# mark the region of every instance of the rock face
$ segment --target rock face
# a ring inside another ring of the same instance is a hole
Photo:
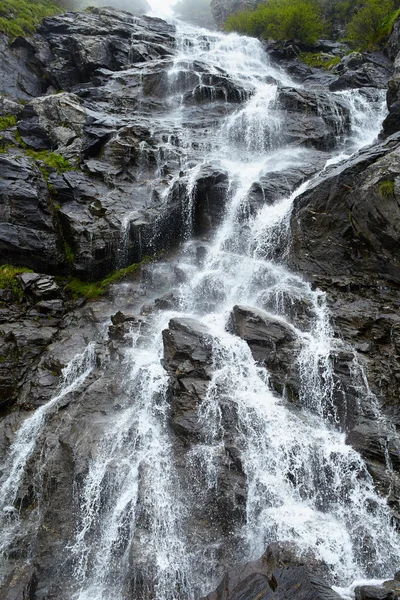
[[[228,16],[238,11],[245,10],[257,6],[257,2],[253,0],[211,0],[211,9],[213,17],[218,27],[222,28],[224,23]]]
[[[222,403],[223,411],[222,419],[225,431],[223,445],[217,457],[216,472],[216,479],[211,488],[203,485],[208,476],[203,472],[204,466],[200,462],[194,473],[191,456],[195,454],[197,444],[207,444],[209,440],[208,424],[202,416],[202,411],[207,398],[207,393],[213,374],[213,350],[216,342],[208,329],[194,320],[185,318],[171,320],[168,329],[163,331],[164,353],[164,365],[170,376],[170,384],[171,426],[178,437],[175,443],[175,451],[180,460],[186,465],[187,477],[192,481],[196,478],[192,508],[193,512],[192,518],[195,528],[201,528],[200,523],[210,521],[214,524],[213,532],[203,530],[200,535],[209,537],[210,543],[220,545],[221,559],[223,563],[234,549],[227,542],[227,533],[243,523],[245,517],[246,483],[239,457],[239,450],[235,445],[232,434],[232,425],[235,420],[235,411],[228,399]],[[219,491],[217,495],[213,494],[214,485]],[[189,481],[185,484],[189,487]]]
[[[271,544],[261,558],[257,561],[237,566],[226,574],[216,591],[206,596],[204,600],[249,600],[256,597],[269,600],[283,597],[294,600],[306,598],[314,598],[330,600],[339,600],[340,596],[329,587],[323,580],[325,568],[323,563],[319,562],[310,556],[302,557],[297,547],[293,544],[283,542]]]
[[[300,349],[300,344],[294,331],[284,322],[276,319],[260,310],[243,306],[235,306],[231,314],[230,327],[233,332],[248,343],[255,359],[258,363],[265,366],[271,375],[271,386],[276,392],[292,401],[298,397],[299,374],[296,365],[296,359]]]
[[[73,13],[45,20],[38,33],[30,42],[31,77],[38,83],[27,95],[38,96],[22,107],[3,100],[4,110],[17,115],[17,129],[11,127],[3,137],[0,218],[0,248],[5,262],[21,264],[42,271],[46,265],[51,273],[72,272],[81,277],[97,280],[111,271],[175,245],[186,236],[189,222],[194,233],[203,234],[217,226],[221,219],[227,198],[226,175],[205,166],[194,185],[192,208],[186,209],[192,182],[180,170],[184,161],[198,161],[195,144],[189,150],[181,138],[185,131],[177,132],[170,138],[164,124],[165,98],[176,93],[178,104],[182,93],[196,136],[203,135],[216,123],[214,117],[205,122],[203,104],[212,102],[220,117],[250,95],[222,72],[210,73],[206,64],[181,65],[172,79],[167,76],[175,50],[175,28],[159,19],[141,18],[108,9],[94,9],[84,13]],[[45,233],[46,247],[39,247]],[[130,116],[135,111],[135,125]],[[7,92],[7,80],[2,88]]]

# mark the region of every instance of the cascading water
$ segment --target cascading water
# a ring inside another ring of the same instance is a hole
[[[216,463],[225,435],[222,413],[227,404],[235,414],[238,446],[247,483],[246,521],[233,535],[241,562],[258,557],[272,540],[294,540],[305,551],[312,550],[330,566],[333,581],[344,585],[356,578],[391,575],[396,566],[398,541],[385,500],[377,494],[361,457],[345,443],[345,435],[336,428],[331,352],[339,342],[333,340],[324,295],[272,260],[279,245],[281,256],[289,237],[288,218],[293,200],[310,184],[306,182],[282,199],[246,214],[245,206],[253,183],[273,172],[283,172],[288,168],[301,168],[314,158],[309,148],[287,148],[282,142],[286,114],[275,106],[277,80],[287,86],[294,85],[284,73],[270,66],[258,40],[208,32],[177,23],[178,52],[169,75],[171,94],[163,128],[171,127],[179,141],[179,164],[191,199],[202,164],[212,164],[228,174],[230,198],[225,217],[199,266],[194,247],[189,241],[179,257],[179,268],[188,276],[178,291],[179,310],[149,316],[147,331],[132,332],[132,345],[121,368],[129,372],[125,402],[105,425],[102,438],[92,450],[92,458],[84,481],[79,484],[80,515],[74,540],[67,550],[74,564],[73,596],[80,600],[122,600],[127,592],[127,581],[134,579],[137,597],[154,597],[160,600],[196,597],[210,590],[220,575],[218,564],[218,542],[198,539],[190,530],[191,506],[200,487],[218,495]],[[161,333],[172,316],[195,316],[213,335],[213,376],[199,412],[199,424],[207,428],[206,440],[190,451],[184,466],[194,489],[188,489],[178,476],[168,428],[168,377],[160,362],[162,355]],[[257,366],[246,343],[226,330],[232,306],[240,304],[261,309],[288,326],[298,346],[299,393],[301,408],[294,409],[270,390],[268,372]],[[191,110],[182,101],[178,73],[199,71],[200,93],[204,84],[201,74],[201,64],[213,75],[228,75],[249,99],[220,120],[218,127],[195,131],[185,126]],[[339,145],[336,158],[324,158],[330,164],[374,139],[383,113],[383,96],[367,101],[359,91],[337,94],[349,102],[352,132],[347,140],[338,124]],[[28,426],[33,448],[44,418],[59,396],[23,424],[12,450],[13,468],[21,474],[32,447],[20,452],[19,444]],[[308,308],[305,322],[294,320],[290,309],[297,301]],[[10,497],[6,481],[2,491],[5,507],[12,502],[20,481],[16,479]],[[178,152],[170,137],[165,151]],[[171,179],[167,194],[179,178]],[[185,224],[191,230],[190,210]]]
[[[95,366],[95,360],[94,343],[91,342],[82,354],[76,355],[63,370],[59,392],[46,404],[37,409],[34,413],[23,422],[17,433],[4,462],[1,466],[0,489],[0,521],[2,529],[2,536],[0,546],[0,553],[7,554],[11,543],[15,544],[20,523],[17,502],[19,490],[24,478],[26,467],[36,448],[39,436],[43,429],[47,416],[56,410],[61,400],[71,393],[83,383]]]

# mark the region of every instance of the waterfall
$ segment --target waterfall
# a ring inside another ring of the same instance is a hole
[[[275,105],[278,85],[296,87],[285,73],[270,65],[259,41],[232,34],[212,33],[177,22],[177,52],[169,74],[171,92],[163,127],[171,126],[180,143],[180,169],[184,170],[190,205],[202,165],[211,165],[229,176],[229,201],[223,221],[211,240],[204,241],[204,256],[199,267],[195,245],[188,238],[177,259],[180,270],[188,276],[176,292],[179,309],[150,315],[145,336],[132,332],[132,345],[127,352],[120,372],[126,374],[124,403],[104,420],[104,430],[91,454],[85,478],[76,485],[79,511],[74,538],[66,551],[73,565],[72,596],[77,600],[121,600],[130,592],[139,597],[169,600],[198,597],[213,588],[221,574],[218,564],[218,541],[197,539],[190,528],[193,503],[203,487],[209,494],[219,494],[215,463],[227,435],[221,415],[227,405],[236,417],[236,441],[247,482],[246,520],[232,535],[235,539],[236,559],[243,562],[257,558],[272,540],[293,540],[325,561],[330,568],[332,582],[347,586],[353,579],[391,576],[397,565],[399,538],[392,525],[388,507],[377,491],[360,455],[345,443],[345,434],[337,427],[333,393],[332,352],[341,342],[333,339],[325,296],[275,259],[278,246],[283,258],[290,235],[289,218],[293,201],[319,174],[375,138],[384,112],[383,92],[369,99],[360,90],[331,94],[349,102],[352,133],[346,137],[338,126],[336,154],[317,153],[322,167],[284,197],[248,213],[245,209],[253,184],[269,174],[306,166],[315,159],[314,149],[284,145],[285,112]],[[185,482],[179,476],[167,418],[169,407],[168,376],[162,365],[162,331],[175,316],[192,316],[209,328],[213,336],[213,375],[197,418],[207,430],[206,440],[190,450],[184,464]],[[256,364],[247,343],[226,330],[233,306],[244,305],[265,311],[289,328],[298,345],[299,407],[294,407],[271,391],[268,372]],[[183,102],[179,73],[197,71],[202,63],[210,74],[226,74],[247,98],[228,110],[217,126],[203,129],[192,142],[193,129],[187,128],[188,108]],[[94,362],[87,352],[72,380],[69,374],[59,395],[26,419],[18,432],[8,458],[12,470],[5,474],[0,495],[5,516],[13,505],[25,467],[45,426],[45,418],[63,397],[87,377]],[[293,320],[290,308],[296,301],[306,305],[308,318],[303,324]],[[185,222],[191,234],[191,207]],[[359,378],[361,366],[355,365]]]
[[[27,466],[37,446],[39,437],[43,430],[47,417],[56,410],[62,399],[76,390],[85,380],[95,366],[95,344],[91,342],[82,354],[77,354],[66,366],[62,371],[62,375],[58,393],[47,403],[38,408],[33,414],[25,419],[16,434],[7,456],[0,468],[0,521],[2,528],[2,536],[0,544],[0,554],[7,554],[10,544],[14,543],[20,523],[18,509],[18,494],[23,481]]]

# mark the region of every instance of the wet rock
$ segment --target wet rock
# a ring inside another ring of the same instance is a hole
[[[339,600],[340,596],[330,588],[324,580],[327,575],[327,566],[311,556],[302,556],[297,545],[287,542],[271,543],[261,558],[257,561],[239,565],[227,572],[216,591],[206,596],[204,600],[249,600],[257,597],[269,600],[275,598],[302,599],[308,597],[335,600]]]
[[[43,271],[52,270],[56,272],[63,268],[65,258],[62,251],[62,242],[60,238],[52,215],[50,195],[45,181],[38,167],[31,159],[20,157],[13,157],[2,155],[0,159],[0,249],[3,262],[11,264],[19,264]]]
[[[302,164],[297,167],[270,172],[256,183],[252,184],[246,204],[243,208],[244,216],[255,214],[265,204],[269,205],[290,195],[299,185],[321,169],[325,163],[325,157],[321,152],[321,156],[316,152],[312,154],[314,162]]]
[[[244,10],[256,7],[257,3],[255,0],[211,0],[211,7],[212,15],[218,27],[222,28],[225,21],[229,15],[234,13],[238,11]]]
[[[230,319],[229,329],[248,343],[255,360],[267,368],[271,376],[271,386],[278,393],[284,395],[291,401],[295,401],[298,397],[299,387],[299,381],[298,368],[296,362],[300,348],[300,344],[292,327],[283,320],[279,320],[260,310],[250,307],[237,305],[233,309]]]
[[[358,52],[353,52],[348,55],[344,56],[339,64],[333,68],[333,72],[340,76],[328,86],[331,91],[338,91],[348,89],[369,87],[381,89],[386,89],[389,79],[393,72],[393,67],[391,61],[386,58],[382,52],[368,53],[362,54]]]
[[[171,320],[168,329],[163,331],[164,355],[164,365],[169,372],[171,372],[179,379],[187,377],[209,381],[211,377],[212,351],[212,337],[208,329],[202,324],[193,319],[185,318],[177,318]]]
[[[195,188],[193,192],[193,227],[195,235],[201,235],[215,228],[221,223],[225,210],[228,199],[228,191],[229,183],[227,174],[215,171],[209,168],[203,168],[196,181]]]
[[[34,600],[36,587],[37,587],[37,577],[36,570],[31,564],[25,564],[13,570],[10,576],[0,589],[0,597],[4,600]]]
[[[344,100],[334,99],[321,92],[310,92],[293,88],[280,88],[277,92],[276,101],[278,106],[286,112],[284,135],[288,142],[309,146],[323,150],[332,149],[336,143],[336,137],[349,131],[350,125],[350,109]]]
[[[398,54],[394,62],[394,73],[388,84],[387,99],[387,104],[389,112],[382,125],[384,135],[388,137],[399,130],[400,102],[400,54]]]
[[[36,150],[50,149],[59,151],[67,158],[73,158],[82,151],[83,127],[87,119],[87,114],[79,97],[74,94],[64,93],[37,98],[24,108],[20,115],[20,120],[18,124],[18,130],[24,143]]]
[[[355,276],[379,273],[381,277],[398,283],[400,277],[398,249],[397,241],[399,237],[396,215],[398,211],[396,179],[399,171],[399,154],[398,141],[393,139],[394,150],[390,145],[382,144],[360,153],[356,158],[327,172],[326,176],[314,184],[303,194],[296,199],[291,221],[292,227],[292,244],[289,261],[293,268],[315,275],[344,276]]]
[[[382,586],[369,586],[357,586],[355,589],[355,600],[396,600],[398,596],[393,590],[389,590]]]
[[[23,273],[17,276],[17,278],[20,282],[25,293],[34,297],[35,298],[39,298],[43,300],[50,300],[58,298],[63,295],[61,290],[55,281],[54,277],[36,273],[28,273]]]
[[[393,25],[392,32],[387,42],[384,50],[386,54],[390,60],[394,61],[396,57],[400,51],[400,21],[398,18]]]
[[[46,66],[46,75],[58,89],[69,89],[75,85],[88,81],[96,69],[104,68],[114,72],[128,67],[134,63],[142,62],[169,52],[173,41],[174,27],[161,20],[150,20],[145,17],[135,19],[131,14],[111,9],[99,8],[83,13],[71,13],[67,16],[46,18],[39,31],[48,43],[54,58],[52,62]]]
[[[11,99],[23,100],[25,101],[40,95],[44,92],[45,86],[41,74],[40,63],[35,56],[35,49],[32,43],[24,38],[18,37],[10,44],[7,36],[0,32],[0,62],[2,66],[0,81],[0,93]],[[11,110],[7,113],[18,114],[19,111]]]

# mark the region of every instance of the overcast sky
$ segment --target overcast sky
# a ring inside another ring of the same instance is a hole
[[[171,6],[176,3],[176,0],[148,0],[148,1],[152,8],[153,12],[161,16],[165,16],[172,15],[173,10],[172,12]]]

